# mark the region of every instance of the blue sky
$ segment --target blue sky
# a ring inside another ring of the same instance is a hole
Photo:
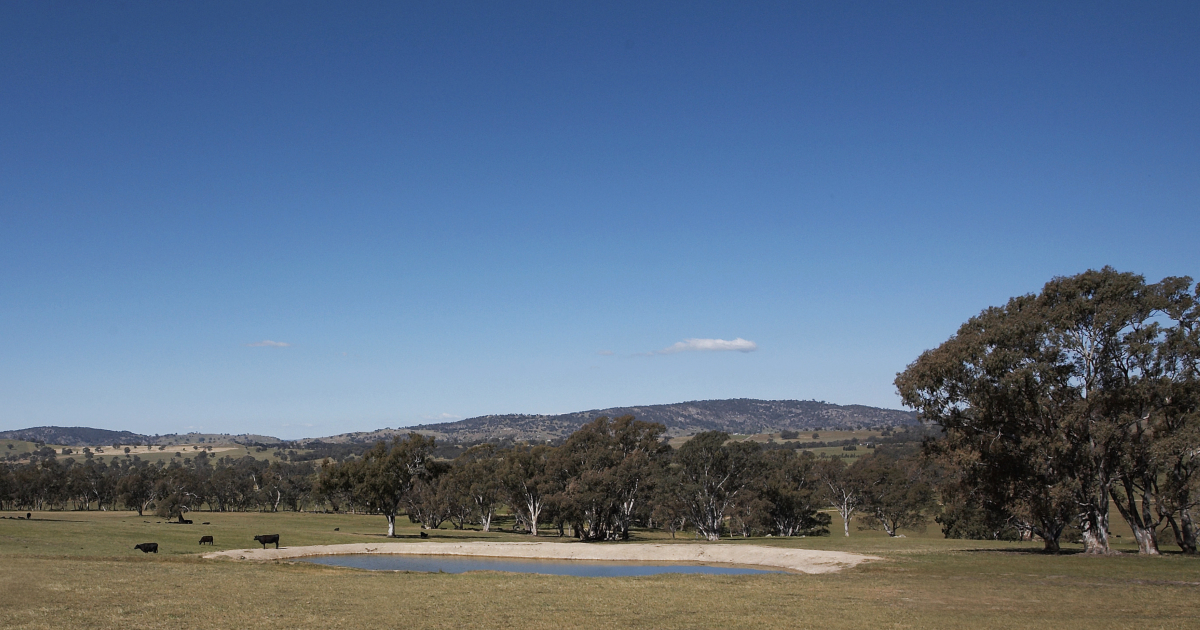
[[[1148,276],[1199,275],[1196,237],[1200,222],[1200,11],[1197,4],[773,3],[419,3],[24,3],[0,4],[0,430],[42,425],[80,425],[154,433],[215,431],[301,437],[498,413],[543,413],[716,398],[811,399],[899,407],[891,379],[921,352],[946,340],[967,317],[1059,276],[1108,265]]]

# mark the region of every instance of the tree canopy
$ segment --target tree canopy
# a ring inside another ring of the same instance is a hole
[[[1109,553],[1109,506],[1114,503],[1131,528],[1143,553],[1158,553],[1157,528],[1167,520],[1183,540],[1195,538],[1189,510],[1196,504],[1197,430],[1197,296],[1190,278],[1179,277],[1148,284],[1142,276],[1108,268],[1050,280],[1039,294],[1014,297],[1003,306],[988,308],[962,325],[956,334],[936,349],[925,352],[895,380],[904,403],[945,429],[946,440],[937,447],[945,454],[955,454],[963,482],[1045,541],[1047,550],[1056,550],[1063,530],[1076,527],[1089,553]]]

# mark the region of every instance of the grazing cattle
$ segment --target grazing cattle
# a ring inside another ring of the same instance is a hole
[[[214,540],[213,536],[209,535],[204,535],[206,536],[202,536],[199,542],[200,545],[207,544],[214,545]]]
[[[134,549],[142,551],[144,553],[158,553],[158,544],[153,542],[149,543],[142,543],[135,545]]]
[[[254,537],[254,540],[261,543],[265,549],[267,544],[274,543],[277,550],[279,547],[279,534],[272,534],[270,535],[259,535]]]

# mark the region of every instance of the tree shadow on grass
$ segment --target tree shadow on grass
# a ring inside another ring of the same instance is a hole
[[[987,548],[976,548],[972,549],[963,549],[958,551],[971,554],[997,554],[1020,555],[1043,556],[1068,556],[1081,554],[1084,552],[1080,549],[1062,549],[1056,552],[1048,552],[1043,549],[1031,548],[1003,549]]]

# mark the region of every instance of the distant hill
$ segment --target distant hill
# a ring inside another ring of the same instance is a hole
[[[248,434],[189,433],[185,434],[146,435],[125,431],[116,431],[84,427],[63,427],[47,426],[0,432],[0,439],[25,441],[66,446],[101,446],[113,444],[125,444],[168,445],[190,443],[206,443],[277,444],[284,441],[276,437]]]
[[[882,426],[905,426],[919,424],[915,412],[856,405],[844,406],[818,401],[731,399],[686,402],[674,404],[611,408],[556,415],[488,415],[454,422],[422,425],[386,431],[391,434],[413,431],[456,442],[492,441],[500,439],[523,441],[552,441],[566,437],[583,425],[600,416],[617,417],[630,414],[640,420],[664,424],[669,436],[684,436],[711,430],[742,434],[772,433],[783,430],[846,429]],[[363,439],[373,439],[366,434],[358,434]]]
[[[342,443],[369,443],[414,431],[435,437],[443,444],[514,441],[542,442],[562,440],[585,424],[600,416],[617,417],[630,414],[640,420],[664,424],[670,437],[685,436],[704,431],[718,430],[733,434],[775,433],[784,430],[842,429],[917,425],[918,421],[915,412],[856,405],[839,405],[818,401],[731,399],[686,402],[673,404],[610,408],[556,415],[513,414],[480,416],[459,421],[336,435],[322,438],[309,438],[292,441],[301,446],[309,442]],[[78,427],[36,427],[0,433],[0,439],[20,440],[67,446],[90,446],[114,444],[148,444],[209,443],[276,444],[282,442],[278,438],[256,435],[201,434],[197,433],[147,436],[130,432]]]
[[[0,439],[18,440],[68,446],[85,446],[115,444],[149,443],[150,437],[126,431],[116,431],[83,427],[49,427],[37,427],[11,431],[0,432]]]

